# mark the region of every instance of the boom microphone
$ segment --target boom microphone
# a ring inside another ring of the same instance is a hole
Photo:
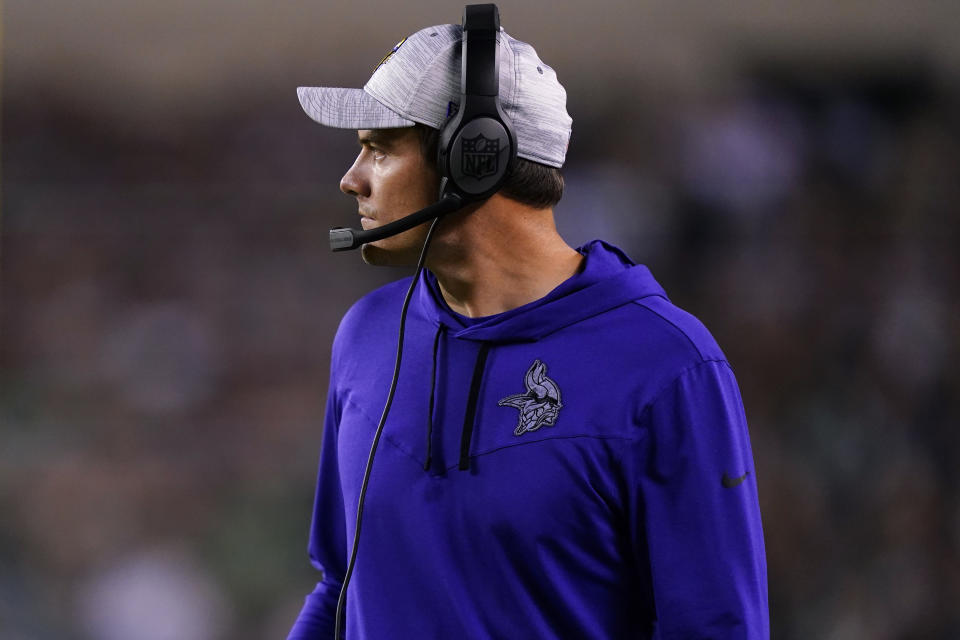
[[[355,249],[363,244],[377,241],[401,233],[425,222],[459,210],[467,204],[466,200],[454,193],[448,193],[435,203],[395,221],[374,229],[366,230],[343,228],[334,228],[329,230],[329,243],[332,251],[342,251]]]

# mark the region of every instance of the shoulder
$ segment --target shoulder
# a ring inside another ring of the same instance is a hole
[[[359,323],[370,319],[371,315],[378,315],[395,310],[399,313],[405,293],[409,286],[412,277],[408,276],[382,286],[366,294],[356,301],[345,314],[337,332],[348,331]]]
[[[366,294],[354,303],[343,316],[337,330],[333,344],[333,354],[334,364],[341,359],[343,353],[352,346],[364,341],[369,342],[378,341],[388,336],[394,341],[404,296],[412,277],[407,277],[382,286]]]
[[[647,328],[660,340],[669,344],[679,357],[691,365],[706,361],[726,360],[725,356],[711,333],[699,319],[688,312],[676,306],[666,298],[661,296],[648,296],[634,301],[634,311]]]
[[[643,386],[643,393],[638,394],[637,417],[642,417],[653,404],[666,397],[684,398],[695,411],[705,410],[711,398],[719,397],[716,390],[722,390],[719,395],[727,399],[730,406],[740,403],[734,375],[725,355],[712,334],[698,318],[661,296],[651,296],[634,301],[631,306],[643,328],[644,336],[643,341],[649,344],[645,351],[656,355],[651,359],[651,384]]]
[[[700,320],[675,305],[662,295],[648,295],[633,300],[586,320],[578,325],[594,349],[610,361],[637,373],[644,372],[641,377],[665,382],[676,377],[685,370],[704,362],[713,361],[725,361],[725,356],[712,335]]]
[[[595,338],[602,361],[603,370],[616,373],[625,386],[619,387],[629,400],[638,415],[667,389],[690,373],[704,366],[725,366],[726,358],[713,336],[699,319],[675,305],[662,295],[649,295],[629,302],[595,319],[598,323],[590,332]]]
[[[626,423],[611,419],[608,424],[629,427],[636,424],[644,409],[675,384],[694,372],[726,368],[726,358],[713,336],[699,319],[670,302],[662,293],[641,295],[602,313],[591,316],[552,335],[548,339],[552,376],[572,393],[583,393],[582,402],[601,414],[610,407],[627,408],[636,419]]]

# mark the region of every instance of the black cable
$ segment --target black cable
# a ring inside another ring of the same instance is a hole
[[[340,640],[342,617],[348,585],[356,562],[365,498],[375,453],[395,394],[401,363],[406,315],[412,295],[423,268],[428,248],[437,225],[441,218],[436,218],[431,225],[424,242],[418,262],[416,270],[403,302],[400,319],[397,351],[393,376],[384,409],[376,429],[364,473],[358,502],[356,523],[349,561],[337,603],[334,640]]]
[[[441,322],[436,332],[432,352],[432,363],[430,393],[428,408],[428,423],[424,471],[430,471],[432,460],[432,445],[433,415],[435,403],[436,378],[437,368],[437,358],[439,341],[444,331],[444,326]]]

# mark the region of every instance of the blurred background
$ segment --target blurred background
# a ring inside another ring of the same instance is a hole
[[[360,86],[394,42],[426,25],[459,21],[463,4],[430,0],[407,3],[235,0],[96,1],[8,0],[2,7],[2,207],[0,251],[0,632],[1,640],[239,640],[283,637],[317,578],[305,553],[333,333],[343,312],[362,294],[407,272],[362,266],[359,256],[329,253],[326,229],[355,222],[355,204],[336,187],[356,152],[355,134],[323,129],[300,112],[296,85]],[[568,192],[556,212],[561,232],[574,246],[601,236],[650,266],[675,303],[698,315],[714,333],[737,372],[751,428],[767,545],[773,638],[861,640],[960,638],[960,171],[960,4],[951,0],[806,2],[564,2],[500,0],[503,23],[511,35],[533,43],[567,87],[574,131],[565,173]]]

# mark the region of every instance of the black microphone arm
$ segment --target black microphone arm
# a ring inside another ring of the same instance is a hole
[[[456,193],[449,193],[434,204],[383,226],[369,230],[360,230],[345,228],[335,228],[329,230],[329,241],[331,250],[335,252],[355,249],[361,245],[383,239],[398,234],[428,221],[461,209],[468,203]]]

